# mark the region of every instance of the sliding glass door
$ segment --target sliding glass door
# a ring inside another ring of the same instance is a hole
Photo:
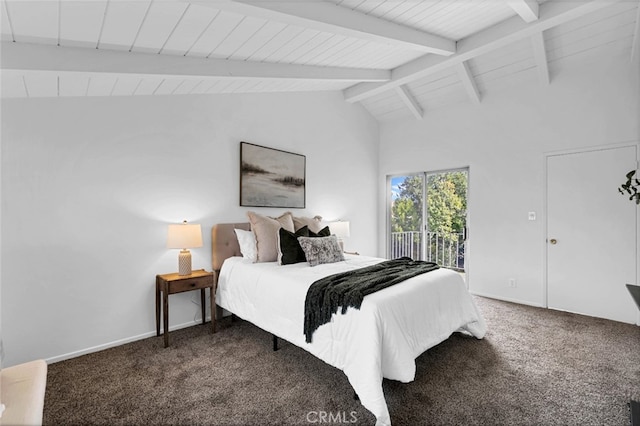
[[[392,259],[405,256],[416,260],[423,259],[424,249],[424,222],[425,176],[423,172],[418,174],[388,176],[390,191],[389,218],[389,238],[388,257]]]
[[[405,256],[418,260],[426,260],[435,262],[444,267],[453,269],[461,272],[465,270],[465,245],[467,233],[467,207],[468,169],[452,170],[388,176],[389,201],[388,206],[388,246],[387,255],[390,259]]]

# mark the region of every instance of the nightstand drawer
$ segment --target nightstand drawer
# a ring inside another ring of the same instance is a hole
[[[213,283],[212,277],[203,277],[199,278],[187,279],[177,281],[169,282],[169,294],[177,293],[197,289],[211,287]]]

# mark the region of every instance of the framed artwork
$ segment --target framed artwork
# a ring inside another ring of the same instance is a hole
[[[244,142],[240,142],[240,206],[266,207],[305,208],[305,188],[306,156]]]

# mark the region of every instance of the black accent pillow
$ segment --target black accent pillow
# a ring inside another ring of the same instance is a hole
[[[331,235],[331,232],[329,226],[325,226],[325,227],[321,229],[318,233],[315,233],[311,231],[308,231],[309,237],[326,237]]]
[[[294,233],[281,228],[279,230],[279,244],[280,252],[279,263],[283,265],[306,262],[305,254],[297,239],[300,236],[308,237],[311,233],[306,225],[305,225]]]

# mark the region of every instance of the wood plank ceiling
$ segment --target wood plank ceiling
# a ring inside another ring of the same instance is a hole
[[[1,0],[1,98],[109,96],[146,96],[229,93],[341,91],[346,102],[359,102],[379,121],[421,117],[432,109],[460,102],[481,103],[485,94],[524,84],[552,84],[554,74],[574,71],[592,61],[605,61],[623,55],[637,61],[639,45],[640,0],[283,0]]]

